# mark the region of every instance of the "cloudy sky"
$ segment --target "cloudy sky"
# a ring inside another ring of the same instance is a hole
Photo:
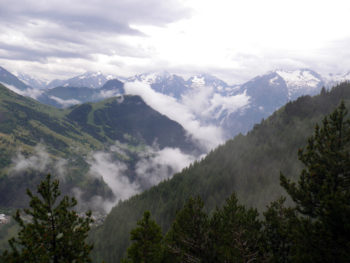
[[[277,68],[312,68],[322,74],[346,72],[350,70],[350,15],[350,1],[332,0],[214,0],[49,0],[0,0],[0,65],[11,71],[25,72],[39,78],[53,79],[69,77],[89,71],[101,71],[105,73],[123,76],[128,76],[148,71],[165,70],[186,76],[200,72],[207,72],[222,78],[232,84],[241,82],[255,76]]]

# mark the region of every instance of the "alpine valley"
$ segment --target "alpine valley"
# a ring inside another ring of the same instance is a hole
[[[108,211],[111,205],[120,200],[135,194],[168,177],[188,164],[205,151],[198,146],[198,142],[186,132],[181,125],[149,107],[139,96],[127,95],[113,97],[93,103],[80,104],[64,109],[60,109],[40,103],[30,98],[17,94],[0,83],[0,149],[1,153],[0,164],[0,206],[9,208],[14,207],[22,207],[27,202],[25,189],[35,187],[41,179],[41,175],[51,172],[56,174],[62,178],[64,193],[74,193],[92,208]],[[19,93],[23,91],[28,92],[32,89],[25,85],[20,89],[19,80],[10,75],[0,74],[7,82],[7,86]],[[156,159],[169,155],[176,160],[164,164]],[[146,178],[142,171],[154,174],[152,178]],[[108,200],[107,207],[103,206],[99,200]]]
[[[279,184],[279,171],[283,171],[288,178],[294,178],[302,170],[297,158],[297,150],[305,144],[315,124],[344,100],[346,105],[350,106],[350,86],[346,81],[350,79],[350,74],[322,76],[310,69],[286,70],[276,70],[254,78],[242,84],[230,85],[212,75],[200,74],[186,79],[167,72],[147,73],[124,78],[89,72],[66,80],[41,81],[20,73],[13,74],[0,66],[0,208],[4,210],[23,207],[28,203],[25,188],[34,189],[46,173],[52,173],[60,179],[63,193],[73,195],[79,200],[79,209],[109,213],[104,223],[92,230],[90,237],[95,247],[93,252],[94,262],[120,262],[129,244],[129,233],[145,210],[149,210],[164,231],[168,230],[176,212],[182,207],[188,197],[198,194],[203,199],[206,211],[210,212],[224,203],[226,197],[235,192],[242,203],[262,210],[272,201],[284,193]]]
[[[22,73],[15,75],[0,66],[1,97],[0,102],[1,107],[0,116],[1,148],[0,171],[2,175],[0,183],[1,195],[1,206],[17,207],[24,204],[25,195],[17,195],[18,187],[23,188],[36,185],[40,177],[32,175],[38,173],[43,174],[49,171],[61,174],[65,178],[66,192],[73,191],[91,205],[98,199],[111,200],[106,211],[118,200],[127,198],[169,177],[224,142],[240,133],[245,134],[255,125],[289,101],[293,101],[300,96],[318,94],[322,87],[327,87],[350,78],[350,74],[321,76],[312,70],[304,69],[291,71],[277,70],[255,78],[241,85],[229,85],[216,77],[206,74],[201,74],[185,79],[179,76],[165,72],[146,73],[127,78],[117,78],[113,76],[89,72],[66,80],[40,81]],[[12,176],[12,174],[23,174],[23,176]]]
[[[218,147],[201,160],[192,164],[175,175],[169,180],[163,182],[138,195],[120,203],[111,210],[103,225],[93,230],[91,234],[91,239],[94,243],[94,262],[119,262],[126,255],[126,251],[130,243],[130,231],[134,229],[145,211],[149,211],[156,222],[161,226],[163,233],[167,233],[170,227],[174,227],[177,218],[189,198],[199,196],[205,205],[203,211],[210,215],[214,213],[225,204],[231,194],[235,193],[240,203],[248,207],[257,208],[261,215],[269,204],[282,196],[286,196],[286,192],[280,185],[280,172],[295,183],[303,167],[298,158],[298,149],[306,146],[308,138],[313,131],[316,123],[322,123],[322,119],[336,108],[343,100],[348,109],[350,105],[350,86],[347,82],[334,87],[331,91],[322,90],[320,94],[313,97],[303,96],[292,102],[287,103],[269,117],[258,124],[245,135],[239,135]],[[235,217],[237,210],[229,210],[230,217]],[[196,237],[183,235],[189,240],[195,240]],[[200,217],[200,212],[196,211],[194,215]],[[292,205],[291,200],[287,200],[288,205]],[[234,235],[232,231],[228,235]]]

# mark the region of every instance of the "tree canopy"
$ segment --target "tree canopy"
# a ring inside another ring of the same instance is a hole
[[[350,262],[350,129],[350,120],[346,117],[347,111],[343,102],[334,112],[324,119],[321,126],[317,125],[305,148],[299,150],[299,158],[304,166],[297,182],[292,181],[281,174],[281,183],[295,204],[291,206],[285,206],[286,197],[282,197],[269,205],[264,213],[263,221],[256,210],[240,205],[235,194],[228,198],[223,206],[207,214],[204,208],[204,204],[200,197],[189,198],[183,207],[177,214],[168,232],[162,242],[165,256],[161,262],[334,262]]]
[[[2,258],[4,262],[30,262],[43,263],[51,262],[55,263],[72,262],[80,263],[87,262],[91,262],[89,254],[93,246],[85,242],[92,222],[90,211],[84,216],[80,216],[73,209],[77,202],[74,198],[69,198],[68,196],[60,197],[59,180],[52,180],[51,175],[47,175],[37,188],[38,196],[27,190],[30,200],[29,208],[24,210],[24,215],[18,209],[14,218],[20,226],[20,230],[18,236],[9,240],[10,249],[2,254]]]

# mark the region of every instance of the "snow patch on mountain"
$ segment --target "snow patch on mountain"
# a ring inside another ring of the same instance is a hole
[[[190,79],[190,80],[192,84],[191,85],[192,88],[198,88],[203,87],[206,83],[203,76],[195,76]]]
[[[17,78],[23,82],[27,85],[33,88],[37,89],[41,89],[45,88],[45,87],[48,83],[48,81],[46,80],[40,80],[32,77],[32,76],[22,73],[16,72],[15,74]]]
[[[276,81],[280,78],[277,76],[275,76],[275,77],[269,80],[269,84],[274,85],[280,85],[280,83]]]
[[[292,71],[276,71],[276,73],[282,77],[285,81],[288,87],[306,87],[304,86],[313,87],[317,87],[321,80],[314,75],[309,71],[303,70],[296,70]]]
[[[128,78],[128,80],[126,81],[131,82],[138,81],[149,84],[154,84],[162,81],[166,79],[172,79],[172,75],[166,71],[162,71],[160,72],[150,72],[141,74]]]
[[[50,82],[47,86],[47,88],[54,88],[59,86],[68,87],[87,87],[96,89],[100,88],[110,79],[116,78],[111,75],[107,77],[100,72],[87,72],[85,73],[66,80],[54,80]]]
[[[313,72],[309,70],[297,70],[289,71],[277,70],[276,73],[281,77],[282,77],[286,84],[288,89],[288,95],[289,99],[293,98],[293,95],[297,93],[303,92],[306,94],[310,93],[313,90],[318,90],[323,81],[322,80],[322,79],[318,74]]]

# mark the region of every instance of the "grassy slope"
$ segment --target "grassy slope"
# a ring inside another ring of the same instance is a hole
[[[315,124],[321,120],[323,116],[332,112],[343,98],[349,107],[350,101],[350,84],[341,84],[328,93],[316,96],[312,98],[308,96],[299,98],[297,101],[289,103],[260,124],[245,136],[239,135],[210,153],[202,160],[185,169],[170,180],[163,182],[147,191],[128,200],[120,203],[113,209],[105,221],[104,225],[92,232],[91,237],[95,244],[93,256],[95,261],[118,262],[123,255],[129,243],[129,233],[145,210],[149,210],[163,229],[167,230],[176,213],[183,205],[188,196],[199,195],[203,198],[208,211],[221,204],[232,192],[236,192],[241,202],[246,205],[256,207],[261,211],[272,201],[284,193],[279,184],[279,175],[281,170],[288,177],[295,178],[301,170],[301,165],[297,158],[297,150],[306,144],[307,139],[312,133]]]
[[[0,84],[0,206],[17,206],[25,202],[21,195],[17,198],[16,193],[22,191],[24,196],[26,187],[35,186],[40,178],[31,171],[25,172],[25,180],[7,176],[13,159],[19,151],[26,157],[31,156],[35,151],[35,147],[39,144],[45,145],[46,150],[54,160],[60,158],[68,161],[68,176],[67,187],[79,186],[90,191],[92,195],[97,193],[93,191],[105,191],[101,182],[93,181],[85,175],[89,168],[86,160],[92,151],[106,150],[117,141],[124,143],[129,148],[125,156],[118,155],[117,158],[127,161],[130,169],[128,175],[132,176],[132,170],[139,151],[143,150],[146,145],[153,145],[154,141],[161,147],[179,147],[188,152],[197,149],[195,145],[188,141],[185,130],[177,123],[155,111],[144,103],[140,97],[134,96],[128,96],[108,99],[97,103],[87,103],[62,110],[39,103],[31,99],[18,95]],[[48,171],[53,170],[49,167]]]
[[[49,153],[53,156],[65,157],[73,155],[81,155],[82,151],[86,153],[93,149],[103,149],[103,144],[88,134],[81,131],[81,128],[70,121],[65,116],[65,112],[55,108],[41,104],[31,99],[20,96],[0,85],[0,150],[2,154],[0,162],[0,169],[4,168],[10,164],[13,154],[20,148],[25,155],[32,153],[35,146],[40,143],[45,144]]]

